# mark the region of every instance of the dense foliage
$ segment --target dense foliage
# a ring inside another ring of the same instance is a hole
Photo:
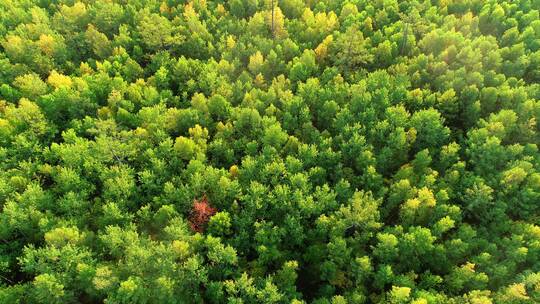
[[[418,303],[540,303],[540,0],[465,0],[241,0],[219,1],[191,0],[1,0],[0,5],[0,303]]]

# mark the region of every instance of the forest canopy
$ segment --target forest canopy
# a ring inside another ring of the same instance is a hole
[[[0,5],[0,304],[138,303],[264,303],[517,304],[540,303],[540,0],[229,0],[1,0]]]

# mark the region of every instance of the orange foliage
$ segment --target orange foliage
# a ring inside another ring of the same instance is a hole
[[[210,205],[207,199],[206,195],[199,200],[195,199],[194,200],[189,220],[190,227],[196,232],[200,232],[200,233],[204,232],[205,227],[209,220],[217,211],[217,210]]]

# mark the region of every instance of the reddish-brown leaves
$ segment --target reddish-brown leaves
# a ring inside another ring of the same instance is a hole
[[[194,231],[203,233],[206,225],[211,217],[218,211],[210,205],[205,194],[200,200],[194,199],[189,221],[190,226]]]

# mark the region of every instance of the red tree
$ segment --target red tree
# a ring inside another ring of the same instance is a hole
[[[203,233],[205,228],[209,220],[217,211],[217,210],[210,205],[205,194],[200,200],[194,199],[192,208],[189,219],[190,226],[194,231]]]

